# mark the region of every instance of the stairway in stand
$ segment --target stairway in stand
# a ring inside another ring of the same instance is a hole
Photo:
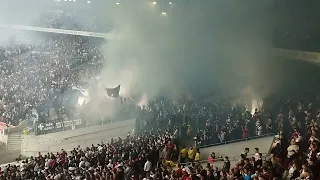
[[[8,151],[14,151],[21,150],[21,133],[12,133],[14,134],[10,134],[8,135],[7,148]]]

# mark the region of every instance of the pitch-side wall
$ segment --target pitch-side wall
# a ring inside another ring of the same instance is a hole
[[[71,151],[79,145],[82,147],[91,147],[92,144],[98,144],[102,142],[108,142],[112,138],[124,137],[128,135],[128,132],[133,130],[135,126],[135,118],[130,120],[122,121],[109,124],[90,127],[67,131],[36,136],[34,135],[23,135],[22,138],[21,151],[21,155],[29,157],[38,155],[38,152],[44,153],[53,152],[60,152],[62,148],[67,151]]]

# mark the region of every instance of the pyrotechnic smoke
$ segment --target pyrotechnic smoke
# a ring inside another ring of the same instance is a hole
[[[148,103],[148,97],[146,93],[143,93],[143,94],[140,100],[137,105],[141,107],[142,109],[142,107],[147,105]]]

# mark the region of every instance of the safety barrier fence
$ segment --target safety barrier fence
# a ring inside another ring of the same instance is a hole
[[[215,146],[227,144],[238,142],[251,140],[265,137],[273,136],[275,134],[271,133],[270,134],[266,134],[259,136],[255,136],[244,138],[232,140],[218,143],[211,144],[205,145],[197,146],[197,148],[203,148]]]

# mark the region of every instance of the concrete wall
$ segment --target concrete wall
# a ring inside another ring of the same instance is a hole
[[[250,150],[249,154],[255,153],[254,152],[254,148],[259,148],[260,152],[263,153],[268,153],[271,144],[273,140],[274,136],[270,136],[266,137],[261,138],[244,141],[221,145],[209,147],[201,148],[200,151],[201,156],[201,160],[206,160],[211,153],[211,152],[215,152],[216,156],[216,157],[221,156],[237,157],[238,156],[243,152],[246,147],[250,148]]]
[[[38,154],[38,152],[46,153],[49,152],[58,152],[62,149],[69,151],[78,146],[84,147],[91,146],[91,144],[96,144],[109,141],[112,138],[124,137],[127,136],[128,132],[133,130],[135,126],[135,119],[117,122],[110,124],[96,126],[67,131],[37,136],[33,135],[23,135],[22,138],[21,150],[22,150],[21,154],[25,156],[34,156]]]
[[[2,132],[0,132],[0,142],[5,144],[6,145],[7,144],[8,136],[9,135],[7,135]]]

